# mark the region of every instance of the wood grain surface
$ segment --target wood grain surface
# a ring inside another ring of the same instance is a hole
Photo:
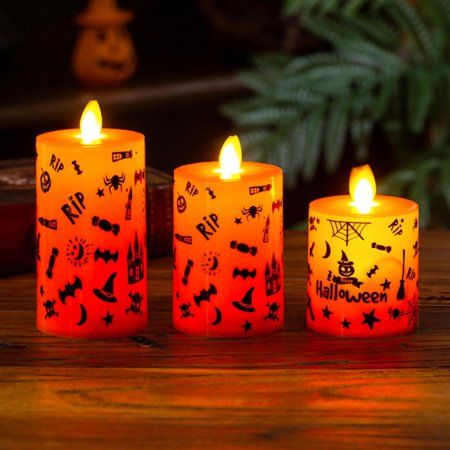
[[[305,273],[306,235],[288,231],[285,244],[286,330],[268,337],[238,340],[196,338],[175,333],[171,327],[171,260],[167,258],[151,261],[149,265],[150,324],[147,331],[137,338],[111,341],[67,340],[40,335],[34,327],[34,274],[0,279],[0,449],[242,448],[369,449],[421,449],[450,448],[450,261],[450,232],[421,233],[421,282],[420,326],[415,334],[380,340],[348,340],[318,335],[305,329]]]

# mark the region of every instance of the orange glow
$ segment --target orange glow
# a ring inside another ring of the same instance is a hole
[[[82,114],[80,121],[80,129],[81,133],[80,136],[84,144],[92,144],[97,142],[103,135],[101,134],[102,126],[102,116],[99,104],[96,100],[90,100],[87,104]]]
[[[364,166],[354,167],[351,172],[349,182],[349,190],[352,201],[351,205],[355,207],[361,213],[369,213],[373,206],[377,206],[374,200],[376,192],[376,185],[373,173],[369,165],[362,165]]]
[[[219,157],[219,161],[220,167],[219,171],[221,179],[235,179],[240,178],[242,157],[242,151],[240,142],[238,136],[234,135],[228,137],[222,147]]]

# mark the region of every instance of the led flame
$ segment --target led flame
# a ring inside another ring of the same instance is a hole
[[[90,144],[94,143],[104,136],[101,134],[102,126],[102,116],[100,108],[98,102],[95,100],[90,100],[87,104],[82,114],[80,121],[80,129],[81,133],[80,136],[84,144]]]
[[[376,185],[373,173],[369,165],[362,165],[364,166],[355,167],[351,170],[349,182],[349,189],[352,200],[351,205],[355,207],[361,213],[369,213],[373,206],[377,206],[374,200],[376,192]]]
[[[219,161],[220,169],[218,170],[221,179],[235,179],[240,177],[242,157],[242,151],[240,142],[238,136],[234,135],[227,138],[222,147],[219,157]]]

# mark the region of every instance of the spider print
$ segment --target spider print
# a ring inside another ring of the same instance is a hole
[[[117,191],[119,187],[122,192],[122,186],[125,181],[125,174],[122,172],[121,176],[115,175],[114,175],[110,178],[106,176],[105,178],[104,176],[104,183],[109,189],[110,194],[112,188]]]
[[[253,205],[248,208],[243,208],[241,211],[243,215],[247,217],[247,221],[251,217],[254,219],[258,217],[259,219],[261,213],[263,209],[261,205],[257,206],[259,207]]]

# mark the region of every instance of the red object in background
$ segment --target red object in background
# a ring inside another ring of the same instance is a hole
[[[33,271],[35,267],[35,176],[34,160],[30,159],[0,161],[0,254],[4,255],[0,260],[0,276],[4,276]],[[169,256],[172,252],[172,203],[173,181],[171,176],[152,168],[148,168],[146,177],[147,187],[147,245],[149,257]]]

